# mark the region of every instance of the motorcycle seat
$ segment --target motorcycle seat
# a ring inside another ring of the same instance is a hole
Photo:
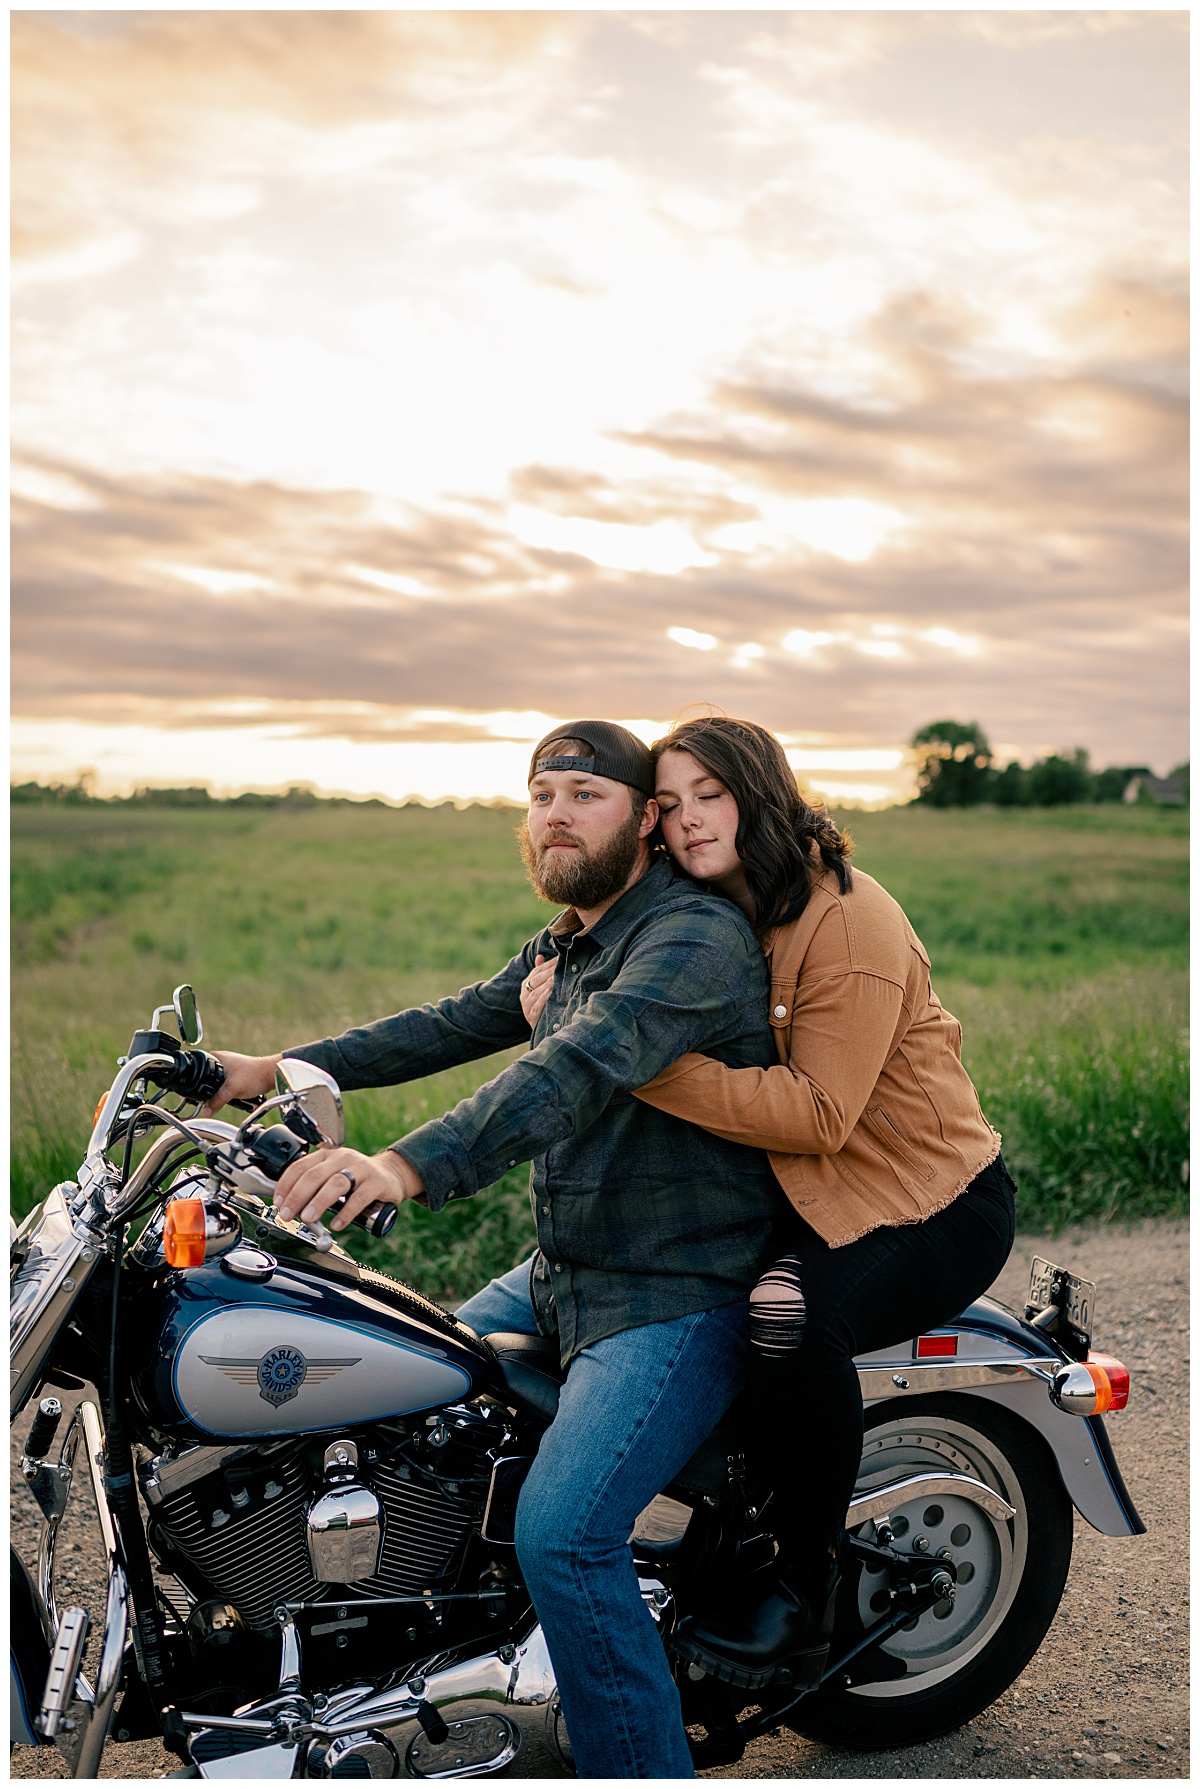
[[[497,1358],[505,1387],[518,1403],[547,1422],[552,1421],[557,1412],[560,1387],[566,1375],[560,1363],[559,1348],[556,1340],[538,1335],[505,1332],[488,1335],[485,1340]]]

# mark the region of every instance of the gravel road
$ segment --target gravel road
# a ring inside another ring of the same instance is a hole
[[[1138,1226],[1079,1230],[1052,1241],[1021,1235],[993,1292],[1009,1305],[1022,1306],[1031,1254],[1042,1253],[1099,1283],[1094,1345],[1121,1358],[1133,1373],[1130,1406],[1109,1421],[1122,1472],[1149,1531],[1143,1538],[1120,1540],[1099,1535],[1077,1516],[1074,1559],[1062,1607],[1041,1649],[1017,1683],[985,1714],[941,1740],[910,1749],[865,1754],[842,1752],[789,1735],[758,1740],[725,1778],[1164,1778],[1189,1776],[1188,1689],[1188,1241],[1186,1225],[1150,1220]],[[63,1528],[61,1602],[101,1608],[96,1559],[87,1519],[69,1517]],[[108,1746],[100,1771],[103,1778],[159,1778],[179,1765],[156,1741]],[[18,1478],[12,1517],[12,1540],[31,1565],[36,1552],[37,1508]],[[11,1755],[14,1778],[66,1776],[56,1749],[18,1749]],[[28,1417],[14,1430],[14,1460],[19,1457]]]

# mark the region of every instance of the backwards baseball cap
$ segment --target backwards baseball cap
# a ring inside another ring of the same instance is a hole
[[[577,720],[557,726],[540,741],[533,751],[528,781],[541,771],[570,770],[605,777],[630,785],[648,796],[653,795],[655,784],[654,762],[649,749],[628,730],[611,721]],[[589,756],[548,753],[547,749],[560,740],[578,741],[589,748]]]

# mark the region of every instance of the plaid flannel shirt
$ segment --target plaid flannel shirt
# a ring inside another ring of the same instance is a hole
[[[776,1059],[767,1023],[768,971],[753,931],[737,907],[704,891],[660,858],[587,932],[570,909],[526,945],[498,975],[448,998],[289,1052],[327,1069],[344,1089],[395,1084],[510,1047],[532,1036],[519,1006],[520,985],[539,955],[558,958],[552,989],[527,1053],[459,1105],[392,1145],[421,1174],[432,1209],[475,1194],[523,1160],[532,1159],[531,1189],[539,1246],[532,1269],[533,1301],[543,1333],[558,1333],[564,1365],[580,1348],[609,1334],[744,1299],[762,1266],[782,1198],[763,1152],[724,1140],[635,1100],[631,1094],[686,1050],[699,1050],[733,1066],[768,1066]]]

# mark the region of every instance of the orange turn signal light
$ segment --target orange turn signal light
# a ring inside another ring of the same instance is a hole
[[[1087,1360],[1067,1363],[1056,1369],[1051,1387],[1051,1399],[1066,1413],[1086,1418],[1126,1408],[1131,1380],[1128,1369],[1113,1357],[1091,1354]]]
[[[169,1265],[177,1269],[201,1265],[205,1259],[206,1237],[206,1217],[204,1200],[196,1198],[182,1198],[171,1201],[167,1207],[164,1221],[163,1242],[164,1255]]]
[[[108,1097],[106,1093],[101,1096],[96,1105],[93,1118],[93,1128],[98,1121],[99,1117]]]
[[[1121,1410],[1127,1406],[1130,1387],[1130,1375],[1128,1369],[1116,1358],[1090,1352],[1085,1364],[1096,1386],[1097,1392],[1096,1413]]]

